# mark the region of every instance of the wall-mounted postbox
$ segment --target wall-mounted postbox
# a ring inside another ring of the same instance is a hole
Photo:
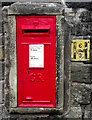
[[[17,71],[18,79],[17,77],[18,83],[18,107],[55,107],[55,89],[56,83],[55,85],[56,71],[56,16],[17,16],[16,19],[17,39],[16,38],[17,44]]]
[[[5,43],[9,42],[9,46],[8,48],[8,44],[4,44],[6,45],[5,50],[5,62],[6,60],[5,70],[7,74],[5,74],[5,81],[8,81],[10,87],[6,89],[8,90],[9,88],[9,108],[10,112],[25,113],[50,113],[52,112],[60,114],[65,112],[64,107],[65,104],[68,109],[67,105],[70,105],[65,101],[69,101],[69,93],[66,91],[69,91],[69,88],[64,88],[64,85],[68,86],[68,81],[70,80],[67,80],[67,85],[66,85],[65,80],[69,75],[64,74],[64,62],[64,37],[63,24],[62,19],[65,19],[62,15],[62,7],[60,3],[48,3],[44,2],[46,3],[23,3],[19,4],[19,3],[14,4],[8,8],[4,9],[4,15],[7,10],[7,14],[6,18],[8,22],[8,27],[5,21],[4,24],[4,29],[8,28],[7,29],[8,34],[9,32],[9,37],[5,35]],[[9,52],[7,52],[7,47],[8,49]],[[10,63],[10,65],[6,64]],[[64,98],[66,99],[68,100],[64,100]],[[6,34],[6,29],[5,32]],[[65,59],[67,58],[66,56]]]

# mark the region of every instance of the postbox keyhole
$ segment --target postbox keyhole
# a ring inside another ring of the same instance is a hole
[[[28,75],[30,73],[28,70]]]

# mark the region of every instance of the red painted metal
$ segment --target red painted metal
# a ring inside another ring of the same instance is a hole
[[[18,93],[17,91],[18,97],[18,107],[55,107],[55,90],[56,66],[56,42],[56,17],[54,16],[16,16],[16,31],[17,55],[17,87]],[[43,45],[44,47],[44,66],[42,67],[29,67],[29,45]]]

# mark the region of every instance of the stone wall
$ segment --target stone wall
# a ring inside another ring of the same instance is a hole
[[[4,47],[3,40],[2,27],[2,15],[0,14],[0,120],[2,119],[3,113],[3,105],[4,107],[3,98],[3,92],[4,78]],[[3,13],[2,12],[2,4],[0,1],[0,13]]]
[[[64,13],[65,19],[64,31],[65,45],[65,58],[64,58],[67,64],[66,66],[65,64],[65,82],[68,84],[65,84],[65,90],[67,87],[71,88],[71,89],[70,93],[71,97],[70,101],[64,101],[69,105],[70,103],[70,109],[65,107],[67,107],[68,106],[64,106],[64,109],[69,109],[65,115],[64,116],[58,115],[38,114],[40,115],[32,114],[28,114],[24,115],[18,114],[9,114],[5,107],[4,102],[3,96],[4,96],[3,92],[4,86],[4,49],[3,50],[4,44],[2,36],[2,27],[0,27],[0,68],[0,120],[6,120],[4,119],[15,120],[13,119],[18,120],[24,119],[31,120],[43,120],[41,119],[48,120],[55,120],[65,119],[74,118],[72,119],[79,118],[92,118],[92,77],[91,73],[92,67],[92,59],[91,61],[92,56],[90,53],[90,57],[90,61],[85,63],[83,62],[71,62],[71,68],[69,67],[70,63],[70,46],[67,46],[71,44],[70,43],[69,39],[77,38],[90,39],[91,42],[92,40],[92,12],[87,9],[81,8],[67,8],[67,6],[65,6],[65,15]],[[91,51],[89,52],[92,53],[92,44],[91,46]],[[0,23],[2,23],[2,19],[0,19]],[[71,83],[71,87],[70,84],[67,83],[67,81]],[[67,95],[65,92],[65,96],[67,99]],[[6,88],[6,92],[7,94],[7,90]],[[71,80],[71,81],[68,80],[72,79]],[[71,32],[70,30],[71,27]],[[70,72],[71,70],[71,74]],[[6,22],[7,24],[7,21]]]
[[[91,114],[92,114],[92,82],[92,50],[92,46],[91,44],[90,46],[90,60],[87,62],[72,62],[71,60],[71,109],[70,114],[67,115],[67,117],[82,118],[92,118]],[[90,39],[90,41],[92,45],[92,30],[91,32],[92,26],[92,12],[88,10],[83,8],[79,8],[75,9],[73,8],[68,14],[68,16],[66,12],[66,14],[67,20],[72,27],[71,32],[72,39]]]

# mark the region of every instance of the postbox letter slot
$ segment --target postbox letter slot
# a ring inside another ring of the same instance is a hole
[[[36,29],[32,30],[23,30],[23,33],[48,33],[49,31],[49,29]]]
[[[26,29],[22,30],[23,37],[24,36],[36,36],[34,37],[39,36],[49,36],[50,34],[50,29]]]

